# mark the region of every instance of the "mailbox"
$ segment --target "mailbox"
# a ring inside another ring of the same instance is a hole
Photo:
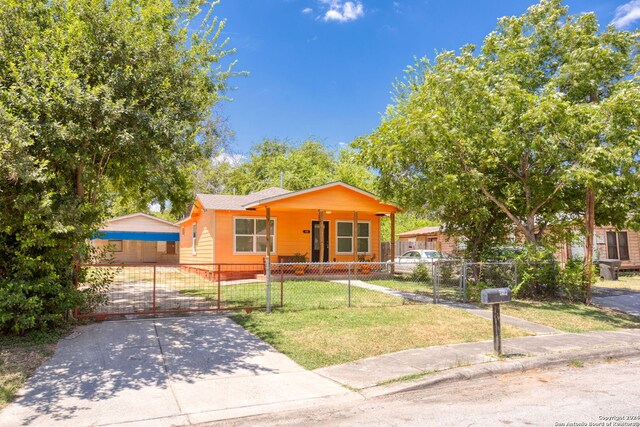
[[[512,301],[512,294],[511,289],[507,288],[495,288],[493,289],[485,289],[481,291],[481,303],[486,304],[498,304]]]

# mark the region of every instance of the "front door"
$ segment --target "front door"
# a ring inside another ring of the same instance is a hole
[[[143,263],[153,263],[157,262],[157,241],[142,241],[143,257]]]
[[[312,221],[312,241],[311,262],[320,262],[320,232],[319,234],[320,225],[319,221]],[[329,262],[329,222],[324,220],[324,262]]]

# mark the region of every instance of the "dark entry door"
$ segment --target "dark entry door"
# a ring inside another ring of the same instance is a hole
[[[319,234],[320,225],[319,221],[312,221],[312,239],[311,262],[320,262],[320,232]],[[329,222],[324,220],[324,262],[329,262]]]

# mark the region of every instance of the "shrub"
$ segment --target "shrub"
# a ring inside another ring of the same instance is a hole
[[[576,259],[570,259],[565,266],[559,273],[558,280],[559,287],[564,297],[572,301],[578,300],[583,301],[585,298],[585,290],[582,285],[583,271],[583,264],[582,260]]]
[[[515,297],[522,298],[541,299],[555,297],[559,295],[559,286],[558,282],[559,272],[558,266],[553,257],[553,253],[548,249],[544,248],[529,248],[516,258],[518,273],[518,283],[512,289]]]
[[[476,282],[476,281],[471,280],[467,282],[466,297],[467,301],[472,302],[480,302],[480,295],[482,290],[492,288],[488,283],[482,280]]]
[[[426,263],[419,263],[412,272],[410,276],[410,280],[428,285],[432,284],[431,279],[431,265]]]
[[[76,307],[80,302],[82,298],[79,292],[69,287],[62,286],[59,281],[51,280],[35,280],[31,281],[4,279],[0,281],[0,330],[11,331],[18,334],[22,334],[31,329],[38,329],[62,323],[66,312]]]

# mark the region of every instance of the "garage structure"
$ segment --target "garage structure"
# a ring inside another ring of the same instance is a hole
[[[113,253],[115,263],[144,263],[179,264],[179,252],[177,247],[179,240],[179,227],[171,222],[142,213],[133,214],[114,218],[107,221],[104,227],[100,229],[92,239],[92,245],[97,248],[107,248]]]

